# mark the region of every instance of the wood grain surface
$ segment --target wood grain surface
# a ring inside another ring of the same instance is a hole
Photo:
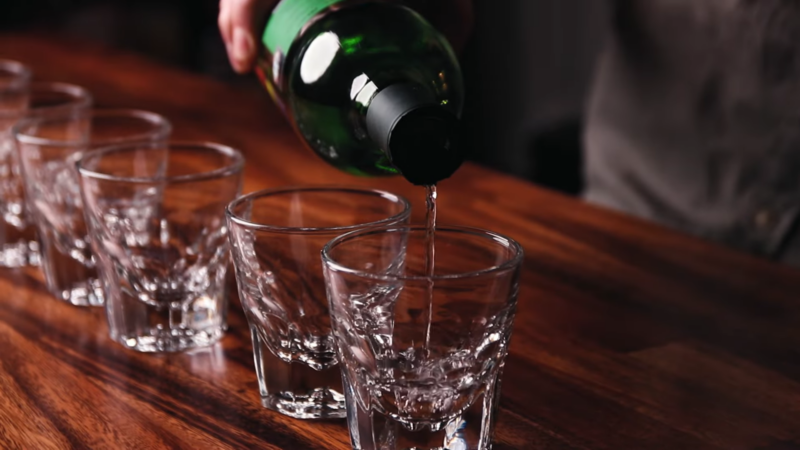
[[[546,191],[531,184],[469,164],[440,186],[440,222],[484,227],[517,239],[526,249],[518,315],[504,379],[495,449],[740,449],[777,450],[800,449],[800,272],[746,256]],[[219,345],[189,354],[154,355],[133,353],[110,341],[101,309],[78,309],[52,299],[36,270],[1,270],[0,275],[0,449],[138,449],[183,448],[348,449],[349,441],[343,421],[303,422],[261,408],[248,331],[237,300],[231,305],[230,330]],[[379,187],[407,196],[415,204],[415,220],[421,220],[424,191],[397,179],[358,179],[335,171],[304,149],[264,92],[253,82],[239,88],[150,62],[145,58],[90,44],[43,36],[1,35],[0,56],[29,63],[39,80],[68,81],[90,88],[99,106],[139,107],[167,115],[174,123],[176,137],[213,140],[240,148],[247,157],[245,191],[290,184],[341,183]]]

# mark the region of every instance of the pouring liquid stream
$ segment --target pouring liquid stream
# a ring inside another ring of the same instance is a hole
[[[433,308],[434,284],[433,277],[435,270],[435,234],[437,211],[437,189],[435,185],[427,185],[426,190],[426,250],[425,275],[428,279],[427,298],[427,308],[425,346],[424,348],[426,357],[430,356],[430,342]]]

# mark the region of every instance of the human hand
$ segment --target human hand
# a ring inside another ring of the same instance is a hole
[[[279,0],[220,0],[219,7],[218,24],[232,68],[239,73],[247,73],[253,68],[258,50],[256,35],[256,30],[264,25],[268,13]]]
[[[266,15],[279,0],[220,0],[219,9],[218,24],[232,68],[239,73],[247,73],[253,68],[258,51],[256,31],[265,25]],[[408,0],[403,2],[423,15],[446,36],[458,53],[462,49],[470,34],[473,20],[472,0],[438,0],[434,2],[423,0]]]

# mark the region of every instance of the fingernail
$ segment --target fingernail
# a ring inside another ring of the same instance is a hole
[[[235,28],[233,32],[233,56],[236,61],[241,64],[246,64],[251,58],[254,51],[254,44],[249,32],[242,28]]]

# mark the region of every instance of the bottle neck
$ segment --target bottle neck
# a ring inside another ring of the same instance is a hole
[[[377,93],[370,103],[366,118],[367,131],[370,137],[388,156],[392,164],[411,182],[418,185],[431,185],[451,176],[465,159],[458,141],[458,118],[450,111],[436,102],[433,93],[419,85],[411,83],[399,83],[388,86]]]

